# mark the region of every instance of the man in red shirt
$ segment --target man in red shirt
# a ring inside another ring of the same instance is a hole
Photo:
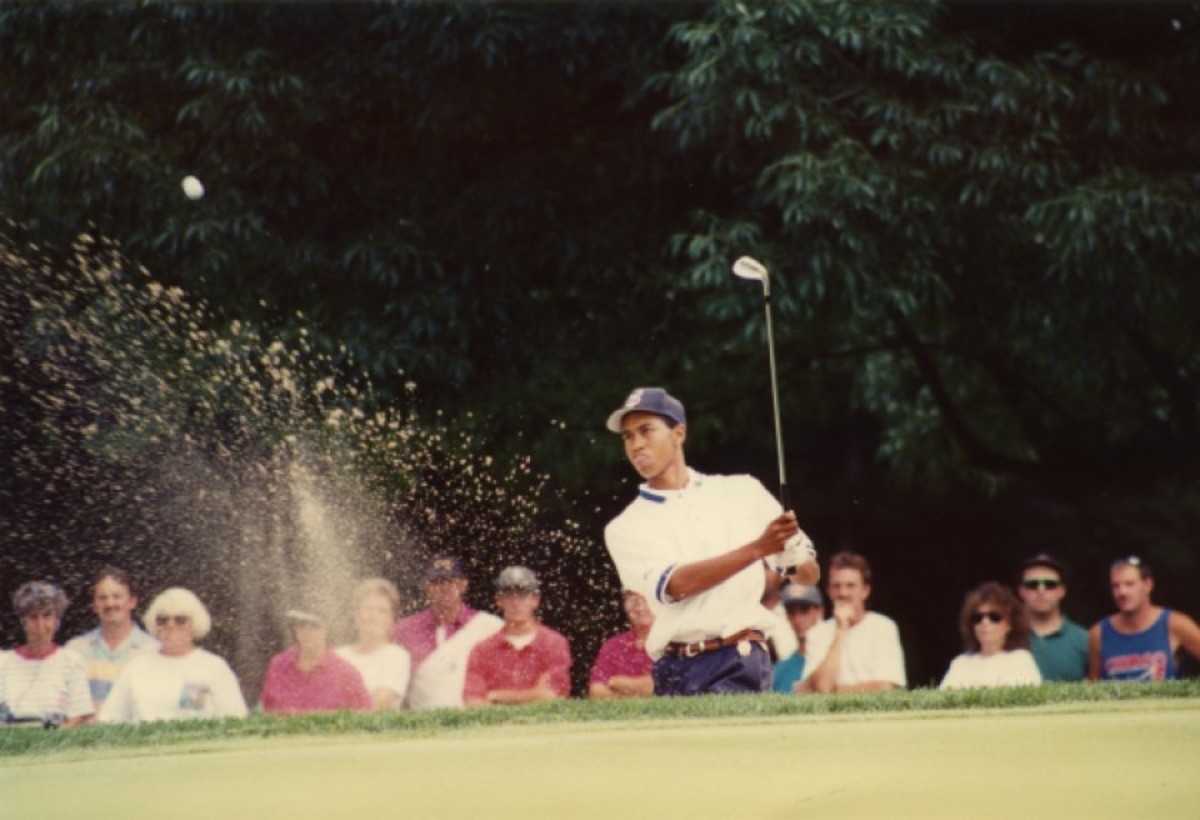
[[[496,579],[496,603],[504,618],[504,625],[499,632],[472,648],[467,667],[463,701],[469,706],[512,705],[566,698],[570,691],[570,650],[568,640],[556,631],[541,624],[536,615],[540,600],[540,581],[531,570],[522,566],[509,566]]]
[[[296,644],[271,659],[262,690],[261,701],[264,712],[295,713],[344,710],[369,710],[373,703],[360,674],[355,667],[337,655],[328,645],[328,632],[323,618],[314,613],[291,609],[286,615]]]
[[[628,589],[623,592],[622,606],[631,629],[606,639],[599,651],[589,679],[589,697],[595,699],[608,699],[616,697],[647,697],[653,695],[652,659],[646,652],[645,641],[654,622],[654,615],[641,593]]]
[[[411,709],[425,709],[461,707],[467,660],[474,645],[501,629],[502,621],[490,613],[478,611],[465,603],[464,597],[468,587],[468,579],[461,561],[456,556],[442,555],[434,558],[426,571],[425,591],[430,606],[397,622],[393,631],[393,641],[407,650],[411,658],[412,672],[407,701]]]

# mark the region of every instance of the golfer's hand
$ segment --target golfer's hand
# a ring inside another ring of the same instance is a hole
[[[774,558],[774,562],[781,570],[790,572],[795,568],[807,562],[816,560],[816,551],[812,541],[801,529],[787,541],[784,551]]]
[[[764,557],[782,552],[791,538],[800,532],[795,515],[792,511],[785,511],[768,524],[759,540],[760,556]]]

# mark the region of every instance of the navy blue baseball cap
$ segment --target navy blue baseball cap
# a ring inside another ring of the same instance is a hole
[[[428,581],[465,578],[466,574],[460,559],[455,556],[444,555],[435,557],[426,571],[425,578]]]
[[[680,424],[686,424],[686,417],[683,404],[659,387],[640,387],[633,390],[626,399],[623,406],[609,415],[606,425],[607,429],[616,433],[621,433],[621,422],[626,415],[633,412],[644,412],[659,415]]]

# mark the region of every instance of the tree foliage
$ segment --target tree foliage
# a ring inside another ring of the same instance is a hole
[[[616,507],[620,452],[599,427],[604,414],[634,384],[665,383],[689,401],[689,455],[703,467],[771,474],[773,459],[761,294],[730,277],[729,262],[748,252],[770,267],[789,459],[819,543],[863,547],[900,539],[914,556],[972,576],[1002,572],[1035,542],[1080,557],[1097,548],[1146,550],[1183,574],[1197,571],[1189,539],[1199,521],[1198,284],[1200,15],[1189,4],[1047,4],[708,0],[694,3],[230,3],[4,4],[0,14],[0,215],[23,225],[38,242],[67,249],[82,231],[110,238],[161,281],[207,303],[221,332],[243,321],[288,344],[302,338],[352,378],[370,373],[376,402],[428,420],[444,412],[484,451],[528,454],[593,507],[597,526]],[[959,560],[950,533],[983,541],[988,562]],[[177,185],[190,172],[205,181],[206,198],[188,202]],[[1036,519],[1036,537],[1010,522],[1021,515]]]

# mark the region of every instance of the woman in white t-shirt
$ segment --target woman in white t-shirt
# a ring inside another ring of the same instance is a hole
[[[411,661],[409,653],[402,647],[392,642],[392,633],[399,604],[399,594],[394,584],[382,578],[372,578],[359,583],[354,593],[356,639],[354,643],[337,648],[336,653],[357,668],[371,696],[373,708],[377,710],[399,708],[403,706],[410,679]]]
[[[1029,649],[1029,628],[1025,610],[1012,591],[998,583],[988,581],[967,594],[960,616],[960,626],[966,652],[954,658],[940,686],[942,690],[981,687],[1035,685],[1042,683],[1040,673]]]
[[[224,659],[195,645],[211,630],[211,617],[197,596],[187,589],[172,587],[157,596],[146,612],[145,621],[161,644],[158,652],[141,654],[130,661],[119,675],[99,715],[100,722],[133,723],[146,721],[238,717],[246,717],[247,709],[237,677]]]

